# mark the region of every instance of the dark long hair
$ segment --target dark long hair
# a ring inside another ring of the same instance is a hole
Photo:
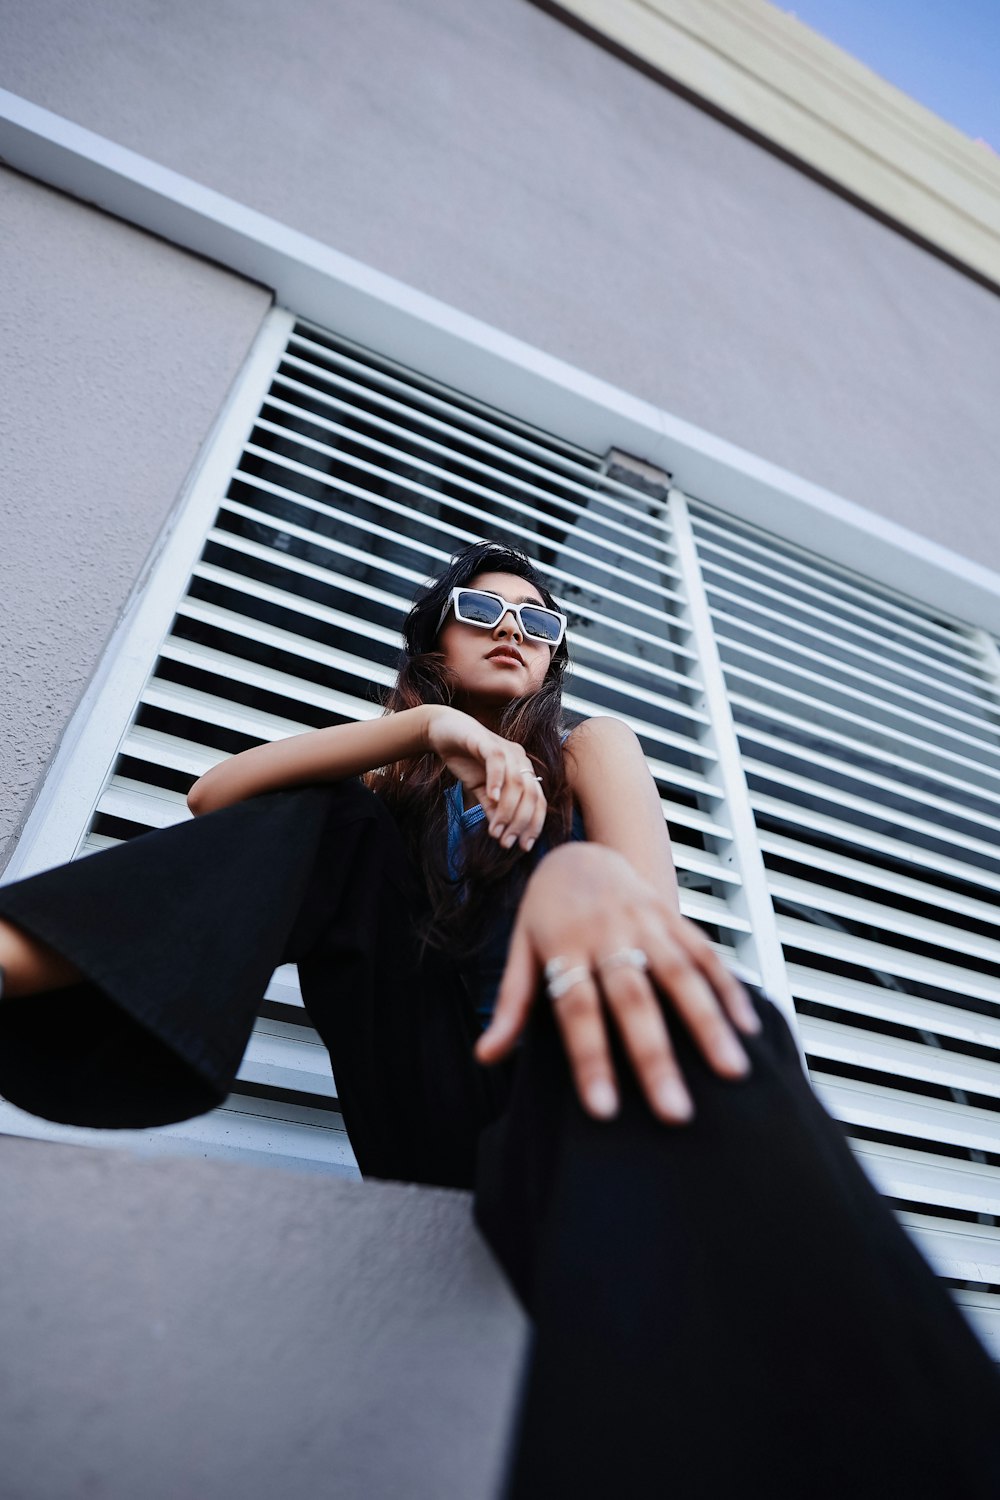
[[[502,908],[514,909],[535,861],[535,850],[528,856],[517,846],[507,851],[487,834],[485,822],[464,838],[462,866],[456,879],[448,870],[446,790],[455,780],[437,755],[430,753],[383,767],[365,779],[395,813],[418,868],[424,873],[429,904],[421,935],[427,943],[462,958],[477,951]],[[423,704],[452,704],[460,687],[437,648],[440,616],[452,589],[487,571],[513,574],[532,584],[549,607],[558,607],[527,556],[503,543],[483,540],[466,547],[454,556],[445,572],[419,589],[404,626],[404,646],[397,681],[385,700],[385,712],[396,712]],[[569,659],[565,637],[554,653],[541,687],[533,695],[509,703],[501,715],[499,734],[522,745],[543,781],[548,808],[543,837],[548,847],[567,841],[571,828],[572,800],[563,765],[561,688]]]

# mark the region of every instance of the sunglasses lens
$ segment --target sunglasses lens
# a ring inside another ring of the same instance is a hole
[[[458,596],[457,604],[459,617],[463,622],[486,626],[494,626],[501,617],[502,606],[499,600],[488,594],[473,590],[462,590]]]
[[[560,639],[561,625],[559,617],[553,612],[545,608],[526,605],[521,608],[521,617],[525,632],[532,637],[551,643],[556,643]]]

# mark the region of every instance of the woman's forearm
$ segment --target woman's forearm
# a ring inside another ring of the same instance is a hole
[[[196,781],[188,794],[188,806],[193,814],[200,815],[225,807],[263,792],[321,781],[338,781],[426,751],[430,708],[423,705],[369,721],[333,726],[250,748],[221,762]]]

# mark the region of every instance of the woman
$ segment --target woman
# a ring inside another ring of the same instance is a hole
[[[332,1057],[346,1123],[364,1174],[476,1188],[476,1216],[536,1323],[534,1351],[509,1478],[510,1495],[836,1496],[993,1494],[999,1476],[994,1379],[986,1357],[864,1176],[807,1087],[785,1024],[764,997],[751,999],[680,910],[659,799],[634,734],[614,719],[587,720],[566,737],[559,726],[566,622],[526,557],[497,543],[478,543],[418,596],[406,624],[403,664],[385,716],[256,747],[216,766],[190,789],[194,821],[0,890],[0,955],[8,996],[0,1010],[0,1092],[45,1116],[93,1125],[157,1124],[211,1107],[229,1093],[267,977],[280,961],[297,961],[305,1004]]]

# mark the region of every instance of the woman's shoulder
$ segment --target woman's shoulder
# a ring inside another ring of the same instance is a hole
[[[645,763],[644,753],[635,731],[622,720],[609,716],[599,716],[583,720],[574,727],[563,743],[567,780],[575,796],[598,794],[603,786],[607,790],[631,779]]]
[[[637,743],[637,737],[633,729],[621,719],[603,715],[583,719],[563,734],[563,745],[575,754],[596,750]]]

